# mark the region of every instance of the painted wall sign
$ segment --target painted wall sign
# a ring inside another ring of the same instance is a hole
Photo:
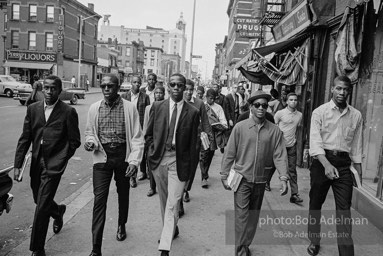
[[[57,44],[57,51],[62,53],[64,49],[64,15],[59,15],[58,27]]]
[[[239,16],[234,19],[234,23],[236,24],[236,31],[238,32],[240,37],[251,38],[260,38],[261,36],[261,26],[259,25],[260,21],[260,18],[256,18],[241,16]]]

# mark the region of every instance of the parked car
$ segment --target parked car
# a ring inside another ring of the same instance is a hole
[[[132,87],[131,83],[127,82],[123,82],[120,87],[120,92],[130,92],[130,91]]]
[[[67,86],[71,86],[70,82],[68,81],[63,81],[63,89],[59,97],[62,101],[71,101],[69,102],[73,105],[77,105],[79,99],[85,99],[85,89],[83,88],[72,88]],[[14,100],[19,100],[20,104],[25,105],[27,99],[31,93],[32,91],[32,87],[30,90],[20,89],[15,90],[14,95]],[[43,83],[43,79],[39,82]]]
[[[29,84],[22,82],[17,81],[16,79],[11,76],[7,75],[0,75],[0,94],[3,94],[7,96],[7,97],[11,97],[14,95],[15,91],[15,90],[19,90],[32,91],[32,86]]]

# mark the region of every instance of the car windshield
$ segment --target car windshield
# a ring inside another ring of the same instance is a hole
[[[0,77],[1,81],[6,82],[15,82],[16,81],[13,77],[9,76],[2,76]]]

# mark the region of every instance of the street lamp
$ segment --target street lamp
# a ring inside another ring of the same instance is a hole
[[[83,18],[82,14],[81,16],[80,14],[80,30],[79,45],[78,62],[78,71],[77,82],[79,88],[80,86],[80,82],[81,68],[82,50],[82,39],[83,21],[96,16],[100,16],[97,14],[94,15]]]

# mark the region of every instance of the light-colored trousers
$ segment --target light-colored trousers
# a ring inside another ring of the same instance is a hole
[[[181,182],[178,178],[176,166],[176,151],[166,151],[159,165],[153,172],[154,179],[157,185],[157,189],[159,194],[161,213],[163,223],[163,227],[161,235],[160,242],[158,249],[170,251],[175,230],[179,217],[179,202],[183,195],[184,188],[186,182]]]

